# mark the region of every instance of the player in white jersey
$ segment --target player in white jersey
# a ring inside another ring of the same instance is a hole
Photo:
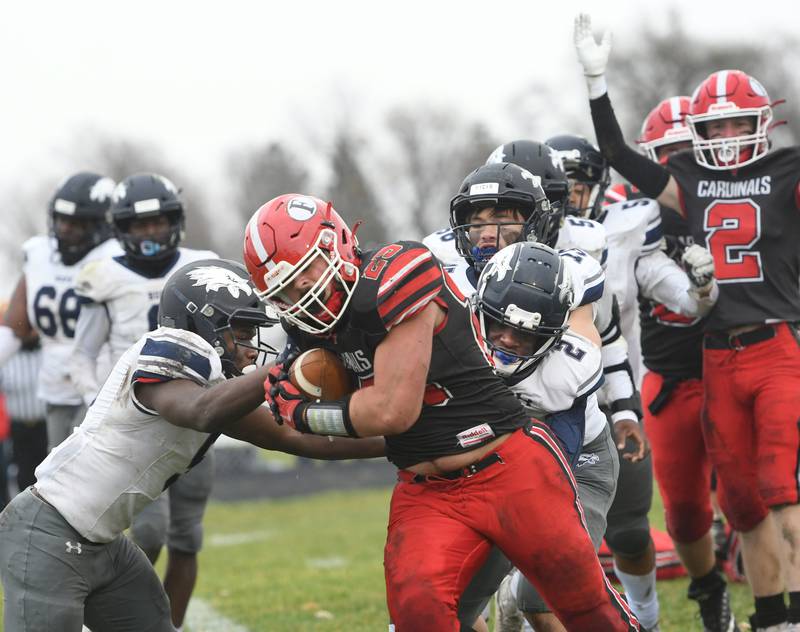
[[[93,630],[173,632],[167,597],[153,568],[142,551],[122,534],[139,511],[201,460],[206,450],[221,432],[259,446],[317,458],[353,458],[383,455],[383,438],[367,440],[304,435],[276,422],[263,403],[268,367],[255,368],[257,329],[268,321],[243,266],[226,260],[199,260],[175,272],[164,287],[157,330],[146,334],[123,354],[100,391],[83,424],[36,469],[37,484],[15,498],[0,517],[0,570],[4,591],[4,629],[8,632],[27,630],[80,631],[84,622]]]
[[[98,376],[97,363],[101,349],[108,344],[114,363],[146,332],[156,329],[161,292],[171,273],[194,261],[218,258],[214,252],[181,248],[185,219],[184,207],[174,184],[166,178],[156,174],[144,173],[126,177],[115,189],[110,210],[112,226],[125,254],[93,261],[84,266],[76,279],[76,292],[86,303],[77,324],[73,352],[70,357],[74,384],[88,405],[93,401],[106,376]],[[168,554],[164,582],[172,611],[173,623],[180,628],[197,578],[198,566],[197,556],[202,546],[202,520],[213,483],[213,451],[204,460],[137,516],[130,531],[132,537],[154,564],[166,543]]]
[[[540,243],[521,242],[505,247],[492,257],[481,274],[473,301],[477,312],[481,330],[494,359],[496,368],[533,416],[546,422],[560,440],[574,472],[587,526],[595,548],[599,548],[606,526],[606,514],[611,505],[616,488],[619,462],[607,419],[598,406],[596,393],[603,381],[599,334],[593,323],[592,306],[585,305],[573,310],[574,302],[568,267],[573,260]],[[511,564],[501,564],[494,553],[465,591],[461,607],[465,621],[475,615],[494,591]],[[529,582],[516,573],[507,580],[527,616],[540,629],[558,621]],[[500,601],[499,608],[511,605]]]
[[[0,364],[4,363],[20,346],[21,342],[35,332],[39,334],[46,359],[39,375],[37,396],[46,403],[48,442],[51,449],[63,441],[82,420],[85,409],[81,396],[71,383],[68,364],[76,325],[83,303],[75,291],[75,278],[82,265],[93,260],[122,253],[118,243],[110,238],[110,228],[106,217],[114,185],[111,179],[94,173],[82,172],[68,178],[58,188],[49,204],[50,236],[35,236],[23,244],[24,262],[23,273],[10,300],[4,323],[0,328]]]

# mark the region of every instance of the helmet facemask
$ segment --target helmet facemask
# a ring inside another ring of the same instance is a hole
[[[478,271],[482,270],[490,259],[503,247],[523,241],[533,241],[547,243],[556,240],[561,219],[560,207],[551,207],[547,200],[541,202],[541,209],[531,210],[527,208],[510,206],[496,210],[493,217],[484,218],[487,221],[474,221],[476,215],[495,207],[496,202],[492,200],[457,211],[456,216],[463,218],[463,222],[453,227],[456,238],[456,247],[460,254],[469,260]],[[487,245],[481,246],[481,236]],[[509,210],[514,216],[508,216]],[[501,213],[505,217],[497,217]]]
[[[163,263],[169,259],[177,249],[183,238],[185,227],[185,220],[182,209],[164,211],[159,215],[166,217],[169,222],[169,228],[165,234],[157,236],[134,236],[130,231],[132,222],[136,221],[136,218],[116,220],[114,224],[116,235],[126,253],[127,257],[141,263],[151,263],[158,264]]]
[[[314,244],[302,258],[293,266],[287,262],[267,263],[269,269],[264,275],[264,281],[267,287],[266,291],[258,292],[259,297],[271,304],[279,315],[303,331],[316,335],[325,334],[332,330],[343,316],[355,289],[359,276],[358,266],[343,260],[337,247],[336,231],[326,228],[321,230]],[[314,265],[321,269],[320,275],[298,300],[293,300],[286,292],[297,279]]]
[[[694,154],[698,164],[713,170],[727,170],[741,167],[752,163],[764,156],[769,150],[768,132],[773,118],[772,109],[769,105],[756,108],[738,108],[731,102],[719,104],[712,104],[707,113],[687,116],[687,122],[691,131]],[[754,132],[730,137],[707,138],[707,126],[708,122],[742,117],[752,117]]]
[[[497,372],[505,378],[523,378],[530,374],[541,360],[560,340],[567,328],[566,320],[561,328],[540,327],[541,314],[528,312],[512,303],[501,310],[490,305],[478,297],[476,303],[481,333],[489,349]],[[523,347],[512,350],[498,345],[492,342],[492,331],[498,327],[511,327],[517,334],[518,340],[524,343]]]

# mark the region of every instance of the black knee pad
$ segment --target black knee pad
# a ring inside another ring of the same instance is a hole
[[[643,528],[634,528],[632,529],[614,531],[608,530],[606,533],[606,541],[610,549],[616,554],[622,557],[629,558],[637,558],[646,550],[651,541],[651,537],[649,529]]]

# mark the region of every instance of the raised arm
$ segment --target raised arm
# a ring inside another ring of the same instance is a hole
[[[681,211],[677,182],[664,167],[652,161],[627,145],[618,123],[608,95],[605,72],[611,48],[611,34],[606,32],[598,46],[591,29],[591,17],[586,14],[580,14],[575,18],[574,40],[578,58],[583,68],[589,94],[592,118],[599,147],[611,166],[630,182],[650,197],[657,200],[663,205]]]

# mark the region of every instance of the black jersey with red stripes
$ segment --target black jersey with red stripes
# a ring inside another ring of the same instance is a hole
[[[648,369],[674,381],[702,377],[702,341],[705,324],[702,318],[685,316],[671,311],[667,307],[639,294],[642,361]],[[667,244],[667,254],[679,264],[684,249],[694,243],[686,221],[678,212],[661,205],[661,229]],[[609,204],[646,197],[643,193],[629,183],[620,183],[607,191],[605,201]]]
[[[682,213],[687,219],[690,233],[696,242],[707,247],[713,255],[720,295],[715,307],[707,319],[707,330],[725,330],[742,325],[771,322],[800,320],[800,211],[800,192],[797,187],[800,180],[800,146],[775,150],[751,164],[736,170],[712,170],[698,165],[691,152],[680,152],[670,156],[666,166],[678,184]]]
[[[345,314],[333,335],[323,340],[291,328],[288,334],[301,350],[322,346],[333,349],[348,368],[356,374],[362,388],[371,385],[374,377],[374,358],[376,349],[392,328],[434,301],[446,312],[446,319],[435,332],[426,390],[420,417],[410,429],[400,434],[386,437],[387,456],[399,469],[447,455],[468,451],[522,426],[529,418],[518,400],[493,371],[478,325],[467,301],[430,251],[421,242],[401,241],[384,246],[363,254],[359,280]]]

